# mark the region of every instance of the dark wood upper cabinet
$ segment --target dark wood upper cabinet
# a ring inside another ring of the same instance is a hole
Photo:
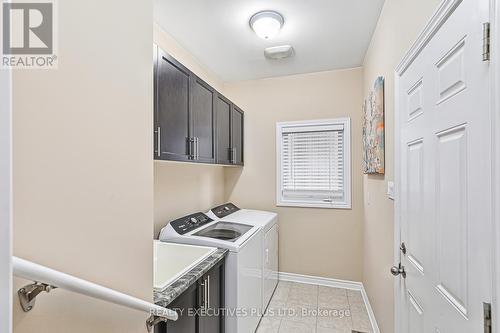
[[[185,161],[205,163],[214,163],[226,165],[243,165],[243,111],[205,82],[165,52],[155,45],[154,50],[154,87],[155,145],[154,158],[158,160],[166,160]]]
[[[217,128],[217,163],[222,164],[231,164],[231,137],[230,133],[231,125],[231,102],[224,97],[218,94],[216,98],[216,106]]]
[[[156,146],[155,158],[162,159],[185,161],[189,159],[188,143],[189,135],[189,118],[190,72],[182,65],[159,48],[158,49],[155,82],[155,124]]]
[[[191,122],[191,136],[193,139],[193,145],[194,149],[193,154],[193,159],[200,162],[209,163],[215,162],[215,117],[214,102],[216,93],[214,89],[196,76],[192,75],[191,78],[191,110],[190,114]]]
[[[237,107],[238,106],[233,105],[231,115],[231,148],[232,158],[231,163],[237,165],[243,165],[243,131],[244,115],[242,110]]]
[[[217,136],[217,163],[227,165],[243,165],[243,141],[244,115],[243,111],[222,95],[218,94],[216,98]]]

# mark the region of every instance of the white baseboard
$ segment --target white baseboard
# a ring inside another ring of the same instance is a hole
[[[369,317],[374,333],[380,333],[376,319],[365,289],[362,283],[360,282],[320,277],[297,274],[293,273],[279,272],[279,280],[293,282],[318,285],[332,287],[360,291],[362,295]]]
[[[292,273],[279,272],[279,280],[283,281],[287,281],[308,284],[320,285],[324,286],[340,288],[352,290],[357,290],[361,291],[363,288],[363,283],[359,282],[329,278],[320,277],[303,275]]]
[[[365,289],[364,286],[363,287],[361,290],[361,291],[365,305],[367,309],[370,320],[374,333],[380,333],[380,331],[372,308],[367,294]]]

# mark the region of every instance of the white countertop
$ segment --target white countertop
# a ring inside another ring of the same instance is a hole
[[[172,283],[184,274],[189,271],[217,250],[217,248],[164,242],[154,240],[154,288],[159,289],[164,288]]]

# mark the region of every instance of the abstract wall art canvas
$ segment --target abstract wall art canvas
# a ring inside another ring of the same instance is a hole
[[[363,144],[364,148],[363,157],[363,170],[365,174],[385,174],[385,138],[384,115],[384,77],[378,77],[375,82],[373,89],[365,101],[363,107],[363,112],[364,116],[363,123]]]

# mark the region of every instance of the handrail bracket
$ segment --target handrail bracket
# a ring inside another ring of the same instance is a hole
[[[23,287],[18,290],[18,295],[20,302],[20,304],[24,312],[28,312],[33,309],[35,304],[36,298],[41,292],[49,292],[53,289],[58,288],[44,283],[36,282],[35,283],[27,285]]]
[[[165,318],[154,315],[151,315],[146,321],[146,325],[148,332],[151,332],[155,326],[161,322],[165,322],[167,321]]]

